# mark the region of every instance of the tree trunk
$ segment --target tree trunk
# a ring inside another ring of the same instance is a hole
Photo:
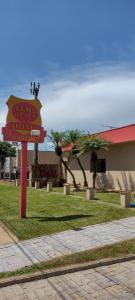
[[[6,166],[6,162],[5,162],[3,167],[4,171],[4,179],[5,181],[5,176]]]
[[[9,156],[9,180],[11,183],[11,171],[12,173],[11,169],[12,165],[11,167],[11,156]]]
[[[98,158],[96,152],[94,151],[92,151],[91,156],[92,165],[94,165],[92,167],[93,171],[92,169],[93,175],[93,189],[95,189],[96,183],[97,169],[97,162]]]
[[[93,189],[95,189],[96,180],[97,172],[95,171],[93,171]]]
[[[72,177],[73,181],[73,184],[76,189],[78,189],[78,185],[77,187],[76,181],[74,175],[66,163],[60,155],[60,158],[62,162],[65,167],[69,172]]]
[[[76,156],[77,161],[80,168],[83,174],[84,180],[84,187],[88,187],[88,184],[85,172],[81,162],[79,158]]]
[[[0,161],[0,178],[1,180],[1,175],[2,165],[1,167],[2,163]]]

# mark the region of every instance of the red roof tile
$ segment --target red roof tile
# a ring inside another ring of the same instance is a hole
[[[101,132],[97,134],[98,136],[99,137],[108,141],[112,143],[116,143],[114,144],[121,143],[135,141],[135,124],[131,124],[131,125],[126,126],[109,130],[102,132]]]
[[[73,146],[73,143],[70,144],[65,147],[62,147],[62,151],[63,153],[66,152],[70,152],[73,148],[74,144]]]

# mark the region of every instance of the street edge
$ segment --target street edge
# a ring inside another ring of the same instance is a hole
[[[25,274],[23,275],[19,275],[7,278],[0,279],[0,288],[1,288],[17,284],[20,284],[38,280],[45,279],[57,276],[65,275],[69,273],[73,273],[81,271],[84,271],[89,269],[93,269],[105,266],[107,266],[119,263],[126,262],[130,261],[135,260],[135,255],[130,255],[123,257],[119,257],[115,259],[105,259],[92,262],[81,263],[79,264],[75,264],[65,267],[61,267],[44,271],[39,271],[29,275]]]

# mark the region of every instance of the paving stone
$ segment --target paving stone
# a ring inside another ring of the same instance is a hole
[[[135,299],[135,279],[127,276],[126,281],[125,280],[125,269],[127,268],[129,274],[135,271],[135,260],[131,262],[118,263],[114,265],[96,268],[79,272],[71,273],[64,275],[49,278],[25,283],[3,288],[0,289],[0,300],[4,300],[13,299],[17,300],[26,299],[32,300],[38,299],[42,300],[46,299],[57,300],[64,300],[87,299],[94,300],[92,299],[103,300],[131,300]],[[112,274],[110,280],[108,277],[110,273]],[[116,283],[116,278],[120,280]]]
[[[135,217],[130,217],[123,219],[114,221],[85,227],[80,231],[71,230],[46,236],[36,238],[14,243],[16,244],[0,245],[0,272],[9,271],[13,271],[22,267],[31,265],[31,264],[49,260],[50,259],[59,257],[64,255],[82,251],[90,249],[93,249],[114,243],[114,242],[127,240],[131,238],[135,238]]]
[[[32,291],[29,291],[27,294],[28,299],[30,300],[34,300],[39,299],[37,295]]]

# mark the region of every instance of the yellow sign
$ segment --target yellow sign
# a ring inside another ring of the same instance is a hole
[[[40,101],[37,99],[33,100],[29,100],[18,98],[12,95],[11,95],[8,100],[7,102],[8,108],[8,113],[6,121],[6,123],[13,122],[23,122],[30,123],[41,126],[41,119],[40,110],[42,106],[41,105]]]
[[[8,112],[6,120],[6,127],[4,127],[2,131],[4,136],[4,140],[11,141],[19,141],[38,142],[43,142],[45,137],[46,133],[41,125],[42,125],[42,122],[40,112],[41,107],[42,107],[40,102],[38,99],[32,100],[21,99],[11,95],[8,100],[7,102],[8,108]],[[32,132],[38,132],[38,134],[33,136],[32,137]]]

